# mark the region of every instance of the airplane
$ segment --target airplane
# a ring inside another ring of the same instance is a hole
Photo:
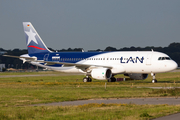
[[[72,73],[76,73],[78,72],[83,73],[87,76],[83,78],[83,82],[91,82],[93,78],[99,80],[106,80],[109,82],[115,82],[116,80],[115,75],[119,74],[123,74],[130,77],[131,79],[138,80],[143,80],[147,78],[150,73],[152,77],[152,83],[156,83],[157,81],[154,74],[171,71],[177,68],[178,64],[174,61],[167,55],[163,53],[154,51],[131,51],[99,52],[54,52],[49,50],[33,26],[30,22],[23,22],[23,25],[25,34],[28,53],[20,56],[5,55],[3,56],[9,57],[13,57],[21,59],[23,63],[28,62],[34,65],[49,69],[56,71]]]

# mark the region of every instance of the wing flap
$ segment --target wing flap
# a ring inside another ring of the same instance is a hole
[[[102,67],[112,69],[112,66],[99,65],[91,64],[86,64],[78,63],[74,63],[60,62],[46,61],[35,61],[38,62],[43,62],[49,64],[61,64],[65,66],[63,67],[68,66],[74,66],[78,68],[83,70],[87,69],[91,67]]]

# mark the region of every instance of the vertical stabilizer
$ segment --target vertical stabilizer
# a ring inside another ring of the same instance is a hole
[[[46,46],[39,35],[38,34],[33,26],[30,22],[23,22],[23,25],[26,38],[26,42],[28,51],[28,54],[44,53],[48,53],[51,52]]]

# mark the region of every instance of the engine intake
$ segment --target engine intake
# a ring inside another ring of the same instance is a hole
[[[107,68],[100,68],[96,69],[93,69],[91,72],[92,79],[93,78],[100,80],[106,80],[110,78],[111,78],[112,74],[111,70]]]

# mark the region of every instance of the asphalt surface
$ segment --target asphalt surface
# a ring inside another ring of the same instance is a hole
[[[144,104],[155,104],[153,105],[163,104],[176,105],[180,104],[180,98],[170,97],[164,98],[160,98],[156,97],[158,98],[127,98],[121,99],[123,98],[117,99],[100,99],[84,100],[73,101],[57,102],[53,103],[41,104],[35,104],[32,106],[63,106],[80,105],[92,103],[100,103],[98,104],[105,103],[105,104],[112,103],[116,103],[135,104],[143,105]]]
[[[152,120],[180,120],[180,113],[176,113],[178,114],[173,114],[171,115],[158,118]]]
[[[180,87],[136,87],[139,88],[145,88],[158,89],[169,89],[180,88]]]

